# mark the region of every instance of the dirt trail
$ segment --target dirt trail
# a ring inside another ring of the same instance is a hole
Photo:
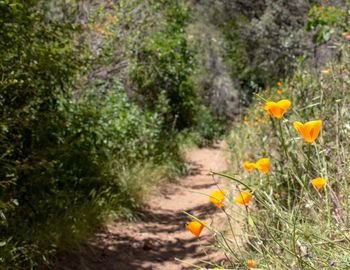
[[[75,266],[75,262],[64,269],[109,270],[132,270],[137,269],[164,270],[194,269],[187,264],[177,261],[175,258],[197,264],[202,260],[210,258],[216,261],[221,261],[225,257],[219,251],[207,250],[211,237],[205,228],[202,235],[199,239],[194,237],[186,230],[184,225],[189,219],[183,212],[188,212],[203,220],[220,224],[221,215],[219,209],[210,203],[207,196],[199,193],[208,194],[218,188],[209,174],[209,170],[222,171],[228,169],[223,149],[224,145],[220,144],[210,148],[196,149],[187,154],[187,158],[192,173],[177,183],[163,185],[157,193],[151,195],[146,206],[146,220],[134,223],[109,222],[105,229],[97,234],[95,239],[90,244],[94,256],[88,259],[83,259]]]

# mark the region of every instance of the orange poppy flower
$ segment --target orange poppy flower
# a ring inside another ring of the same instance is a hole
[[[289,108],[291,105],[291,101],[289,100],[281,100],[277,102],[274,102],[270,101],[265,104],[265,109],[269,115],[273,115],[274,117],[278,119],[282,118],[282,117]]]
[[[246,262],[248,267],[250,268],[254,268],[256,266],[256,262],[254,260],[248,259]]]
[[[283,85],[284,84],[280,81],[279,81],[275,84],[279,87],[282,87]]]
[[[328,68],[321,70],[321,72],[322,74],[327,75],[331,74],[331,69],[329,68]]]
[[[248,205],[250,201],[252,195],[248,192],[242,191],[239,196],[238,195],[235,199],[235,203],[236,202],[243,205]]]
[[[282,89],[278,89],[277,92],[280,96],[281,95],[283,94],[283,90]]]
[[[243,166],[245,170],[249,172],[253,170],[255,166],[255,164],[251,162],[245,161],[247,162],[244,162]]]
[[[203,223],[202,223],[198,221],[190,221],[192,222],[188,222],[186,225],[187,230],[191,232],[191,233],[197,237],[199,237],[204,227]]]
[[[295,128],[298,132],[305,140],[307,142],[310,144],[314,142],[318,136],[322,126],[322,120],[314,120],[316,121],[311,121],[304,124],[303,124],[300,122],[294,122],[294,126]]]
[[[319,177],[319,178],[312,179],[311,182],[314,187],[318,190],[323,188],[326,185],[327,181],[326,179],[322,178]]]
[[[211,193],[209,198],[211,203],[212,202],[215,205],[220,208],[222,208],[224,199],[225,199],[225,196],[224,191],[220,190],[217,191],[215,191]]]
[[[254,166],[259,170],[264,173],[265,173],[265,174],[269,172],[270,168],[270,159],[268,158],[262,158],[260,159],[256,162]]]

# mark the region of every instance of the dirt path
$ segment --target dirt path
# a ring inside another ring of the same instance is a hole
[[[152,194],[146,206],[146,220],[138,223],[129,223],[111,222],[107,224],[105,229],[96,235],[96,239],[92,241],[91,246],[94,256],[78,263],[78,268],[64,268],[68,269],[105,270],[132,270],[137,269],[164,270],[194,269],[187,264],[177,261],[175,258],[197,264],[202,260],[210,258],[216,261],[221,261],[225,257],[219,252],[208,249],[211,237],[205,228],[202,236],[198,239],[192,236],[185,228],[185,224],[189,219],[183,212],[188,212],[203,220],[219,224],[222,217],[218,208],[209,203],[208,196],[199,193],[208,194],[218,188],[209,174],[209,170],[222,171],[228,169],[223,148],[223,143],[213,147],[193,150],[186,156],[192,173],[177,183],[165,184],[156,194]]]

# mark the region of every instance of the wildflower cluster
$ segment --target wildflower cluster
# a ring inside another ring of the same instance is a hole
[[[243,164],[244,169],[248,172],[250,172],[255,168],[262,172],[262,173],[266,174],[269,172],[270,168],[270,159],[268,158],[261,158],[255,163],[247,161]]]
[[[285,222],[285,226],[291,226],[295,221],[286,220],[285,209],[291,209],[307,198],[307,204],[298,208],[309,209],[313,203],[314,197],[322,203],[328,202],[330,194],[334,196],[330,184],[335,183],[327,181],[327,173],[319,169],[322,164],[315,164],[315,158],[320,159],[320,150],[316,143],[321,133],[323,121],[319,119],[306,122],[302,120],[304,114],[300,113],[297,108],[293,110],[297,120],[292,123],[286,117],[291,110],[293,104],[289,98],[275,101],[265,100],[263,108],[271,123],[269,132],[276,135],[269,152],[269,144],[263,145],[265,156],[256,159],[252,158],[243,162],[242,167],[247,173],[248,178],[256,177],[260,179],[257,187],[243,180],[227,175],[219,173],[213,174],[228,178],[234,182],[239,193],[235,196],[224,196],[231,193],[220,189],[212,192],[209,196],[209,201],[226,213],[229,223],[236,218],[226,212],[225,206],[234,203],[244,206],[245,211],[244,218],[247,222],[246,231],[246,241],[253,250],[258,251],[262,257],[256,258],[249,252],[242,252],[243,243],[237,242],[236,238],[228,242],[227,237],[203,222],[193,217],[194,220],[187,225],[187,229],[198,238],[205,227],[216,236],[221,235],[221,240],[217,240],[223,247],[222,249],[233,258],[230,262],[232,267],[254,268],[268,260],[266,252],[261,245],[265,240],[266,244],[271,241],[278,244],[277,246],[286,250],[286,246],[277,240],[279,229],[270,227],[255,218],[257,211],[261,216],[261,211],[268,214],[271,222],[275,219],[280,224]],[[297,249],[298,237],[294,235],[294,246],[295,250],[290,250],[288,254],[297,258],[299,268],[293,267],[289,269],[319,269],[313,267],[308,258],[304,258]],[[259,231],[264,231],[265,237],[259,235]],[[246,117],[244,123],[248,129],[249,128]],[[304,144],[299,144],[299,138],[303,140]],[[259,152],[256,148],[253,155]],[[279,83],[278,87],[281,88],[283,84]],[[253,199],[254,207],[250,206]],[[231,248],[235,243],[236,249]],[[272,183],[271,178],[277,181]],[[285,269],[276,267],[272,269]],[[251,174],[256,170],[257,174]],[[267,194],[264,190],[270,190]],[[263,133],[258,136],[264,137]],[[327,185],[330,186],[327,192]],[[314,191],[308,187],[313,187]],[[321,192],[322,188],[326,191]]]

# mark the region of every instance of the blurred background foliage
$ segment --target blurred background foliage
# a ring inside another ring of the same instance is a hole
[[[74,248],[91,234],[96,226],[107,217],[124,217],[132,219],[146,192],[163,179],[173,179],[186,172],[181,151],[184,138],[190,138],[199,145],[209,144],[220,137],[240,113],[252,93],[292,73],[299,59],[318,59],[315,50],[332,42],[335,25],[347,19],[348,13],[341,9],[325,7],[320,14],[318,1],[270,1],[156,0],[82,1],[0,0],[0,267],[16,269],[49,265],[55,252]]]

